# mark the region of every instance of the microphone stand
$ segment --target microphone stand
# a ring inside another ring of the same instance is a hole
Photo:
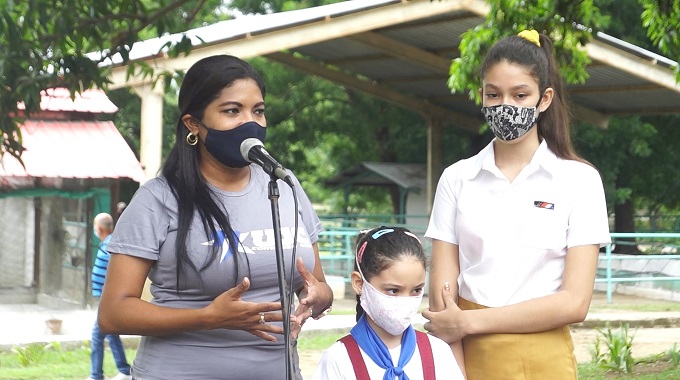
[[[293,380],[293,365],[291,348],[290,327],[290,307],[291,301],[288,297],[288,285],[285,279],[285,268],[282,244],[280,218],[278,200],[280,195],[277,183],[277,179],[272,173],[268,188],[271,205],[273,228],[274,232],[275,248],[280,293],[282,309],[285,350],[286,376],[287,380]]]

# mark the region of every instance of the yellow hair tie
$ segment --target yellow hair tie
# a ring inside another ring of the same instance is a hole
[[[541,46],[540,44],[539,35],[537,31],[532,29],[533,30],[525,30],[519,33],[518,32],[518,36],[523,38],[536,45],[540,47]]]

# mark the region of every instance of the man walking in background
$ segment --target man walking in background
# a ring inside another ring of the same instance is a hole
[[[119,372],[112,380],[131,380],[130,367],[126,359],[125,351],[121,340],[118,335],[107,334],[105,335],[100,332],[96,318],[92,331],[91,350],[91,375],[85,380],[104,380],[103,369],[104,345],[104,339],[107,339]],[[92,271],[92,295],[97,298],[101,297],[110,256],[107,250],[107,246],[113,232],[114,222],[112,216],[106,213],[100,213],[94,219],[94,234],[101,240]]]

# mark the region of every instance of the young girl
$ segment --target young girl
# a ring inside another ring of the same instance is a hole
[[[445,379],[462,380],[463,376],[447,344],[439,339],[415,330],[410,323],[416,315],[422,300],[425,281],[426,257],[419,239],[407,229],[395,227],[380,227],[359,233],[357,243],[355,269],[351,276],[351,284],[357,296],[357,323],[350,333],[325,351],[314,375],[316,380],[331,379],[385,380],[404,379]]]
[[[458,162],[447,168],[440,179],[426,236],[432,238],[432,270],[430,280],[430,310],[422,313],[430,321],[424,325],[429,332],[451,344],[469,380],[486,379],[577,379],[577,369],[568,325],[585,319],[591,301],[599,248],[610,242],[605,196],[598,171],[574,152],[570,140],[568,109],[561,79],[554,60],[551,39],[534,31],[526,31],[495,43],[483,62],[482,111],[496,138],[476,156]],[[451,283],[452,292],[436,292]]]

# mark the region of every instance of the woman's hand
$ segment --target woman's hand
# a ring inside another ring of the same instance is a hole
[[[243,301],[240,296],[249,289],[250,282],[247,276],[239,285],[226,291],[219,296],[210,304],[204,308],[210,322],[210,329],[222,328],[236,330],[244,330],[267,341],[276,342],[276,337],[270,334],[273,333],[282,334],[284,329],[280,326],[275,326],[268,322],[282,322],[281,304],[277,302],[254,303]]]
[[[424,328],[431,334],[441,339],[450,344],[458,341],[467,335],[465,325],[464,312],[459,308],[454,299],[453,294],[448,284],[442,288],[442,294],[445,306],[444,310],[438,312],[434,312],[429,309],[424,310],[422,314],[424,318],[430,320],[424,324]]]
[[[319,313],[328,306],[320,304],[320,299],[318,289],[319,282],[315,276],[307,270],[303,263],[302,258],[297,258],[296,262],[296,266],[304,281],[304,287],[299,294],[300,302],[295,311],[294,316],[295,321],[291,320],[291,337],[295,339],[298,335],[302,326],[308,318],[312,317],[315,312]]]

